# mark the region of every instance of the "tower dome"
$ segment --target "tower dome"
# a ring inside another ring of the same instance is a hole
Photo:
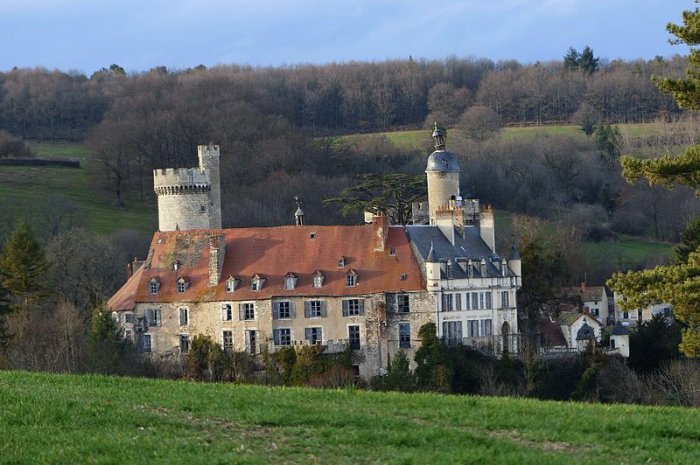
[[[428,190],[428,195],[429,213],[431,224],[435,224],[436,213],[438,210],[448,208],[451,199],[459,197],[459,178],[460,168],[457,159],[449,152],[445,150],[445,142],[443,133],[436,123],[432,134],[435,149],[428,157],[426,169]]]

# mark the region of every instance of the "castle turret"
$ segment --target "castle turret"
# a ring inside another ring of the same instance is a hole
[[[199,162],[199,168],[167,168],[154,170],[154,190],[158,199],[159,231],[166,231],[200,229],[221,229],[221,211],[219,169],[219,147],[214,145],[198,146]]]
[[[426,172],[427,176],[428,202],[430,224],[436,224],[436,215],[437,211],[447,209],[450,205],[450,201],[459,196],[459,177],[460,167],[455,157],[450,153],[445,150],[444,136],[442,132],[438,127],[436,122],[432,136],[434,140],[435,151],[428,158]]]

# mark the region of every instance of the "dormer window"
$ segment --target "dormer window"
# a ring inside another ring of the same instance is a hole
[[[358,275],[356,271],[354,270],[350,270],[346,275],[346,286],[349,287],[353,287],[357,285],[357,281]]]
[[[228,293],[233,293],[240,282],[240,279],[229,276],[225,282],[225,291]]]
[[[294,273],[288,272],[284,277],[284,289],[287,290],[292,290],[295,288],[297,281],[297,277]]]
[[[338,268],[344,268],[345,266],[345,257],[341,256],[337,264],[338,264]]]
[[[156,278],[152,278],[149,283],[149,293],[152,294],[157,294],[159,289],[160,283]]]
[[[189,284],[189,282],[183,277],[181,277],[177,280],[176,285],[176,289],[178,293],[184,293],[187,288]]]
[[[252,279],[251,282],[251,290],[256,291],[257,291],[261,290],[264,284],[265,280],[265,278],[257,274],[255,274]]]
[[[322,272],[318,270],[314,273],[313,277],[313,281],[312,284],[314,288],[321,288],[323,285],[324,280],[325,276],[321,273]]]
[[[173,270],[176,271],[180,268],[181,264],[180,262],[176,260],[176,261],[173,262],[172,267]]]

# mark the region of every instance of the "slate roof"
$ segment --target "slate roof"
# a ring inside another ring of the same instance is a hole
[[[426,172],[460,172],[459,164],[453,154],[444,150],[436,150],[430,154],[427,161]]]
[[[469,277],[468,272],[455,262],[470,259],[475,260],[475,267],[472,277],[482,277],[479,264],[482,258],[486,258],[486,277],[499,277],[503,275],[493,262],[501,259],[498,255],[491,251],[480,235],[478,227],[465,227],[465,233],[464,238],[455,230],[455,245],[451,244],[437,226],[419,225],[410,225],[405,228],[422,269],[427,260],[432,246],[433,252],[440,261],[448,261],[452,264],[451,268],[452,272],[450,277],[454,279],[460,279]],[[506,276],[515,276],[509,269]]]
[[[563,288],[563,293],[570,298],[578,296],[580,297],[582,302],[588,302],[595,301],[600,302],[603,296],[606,292],[605,287],[601,286],[587,286],[582,289],[581,287],[571,287]]]
[[[372,224],[357,226],[291,226],[158,232],[154,234],[147,261],[107,303],[113,310],[133,308],[137,302],[231,301],[265,299],[278,296],[346,296],[397,291],[414,291],[423,289],[423,283],[418,265],[413,255],[407,236],[401,227],[389,227],[385,252],[374,252],[375,234]],[[224,234],[225,254],[219,285],[208,286],[209,266],[209,237],[213,234]],[[294,289],[284,290],[284,276],[291,272],[299,278]],[[312,288],[313,273],[320,270],[325,276],[322,288]],[[226,293],[225,281],[230,276],[241,280],[233,293]],[[251,279],[256,274],[266,279],[260,291],[251,290]],[[179,277],[185,277],[190,283],[184,293],[177,293],[175,283]],[[346,274],[354,269],[358,274],[356,286],[346,287]],[[158,294],[149,294],[149,281],[155,277],[160,283]],[[345,266],[340,268],[337,261],[344,256]],[[175,271],[172,266],[175,261],[181,264]]]

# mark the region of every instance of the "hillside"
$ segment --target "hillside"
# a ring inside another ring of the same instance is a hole
[[[329,464],[360,463],[425,464],[478,463],[519,464],[622,464],[655,463],[695,464],[700,456],[700,418],[689,409],[545,402],[530,400],[368,392],[352,390],[316,390],[296,388],[273,388],[124,378],[0,372],[0,463],[26,464],[49,463],[242,463]]]

